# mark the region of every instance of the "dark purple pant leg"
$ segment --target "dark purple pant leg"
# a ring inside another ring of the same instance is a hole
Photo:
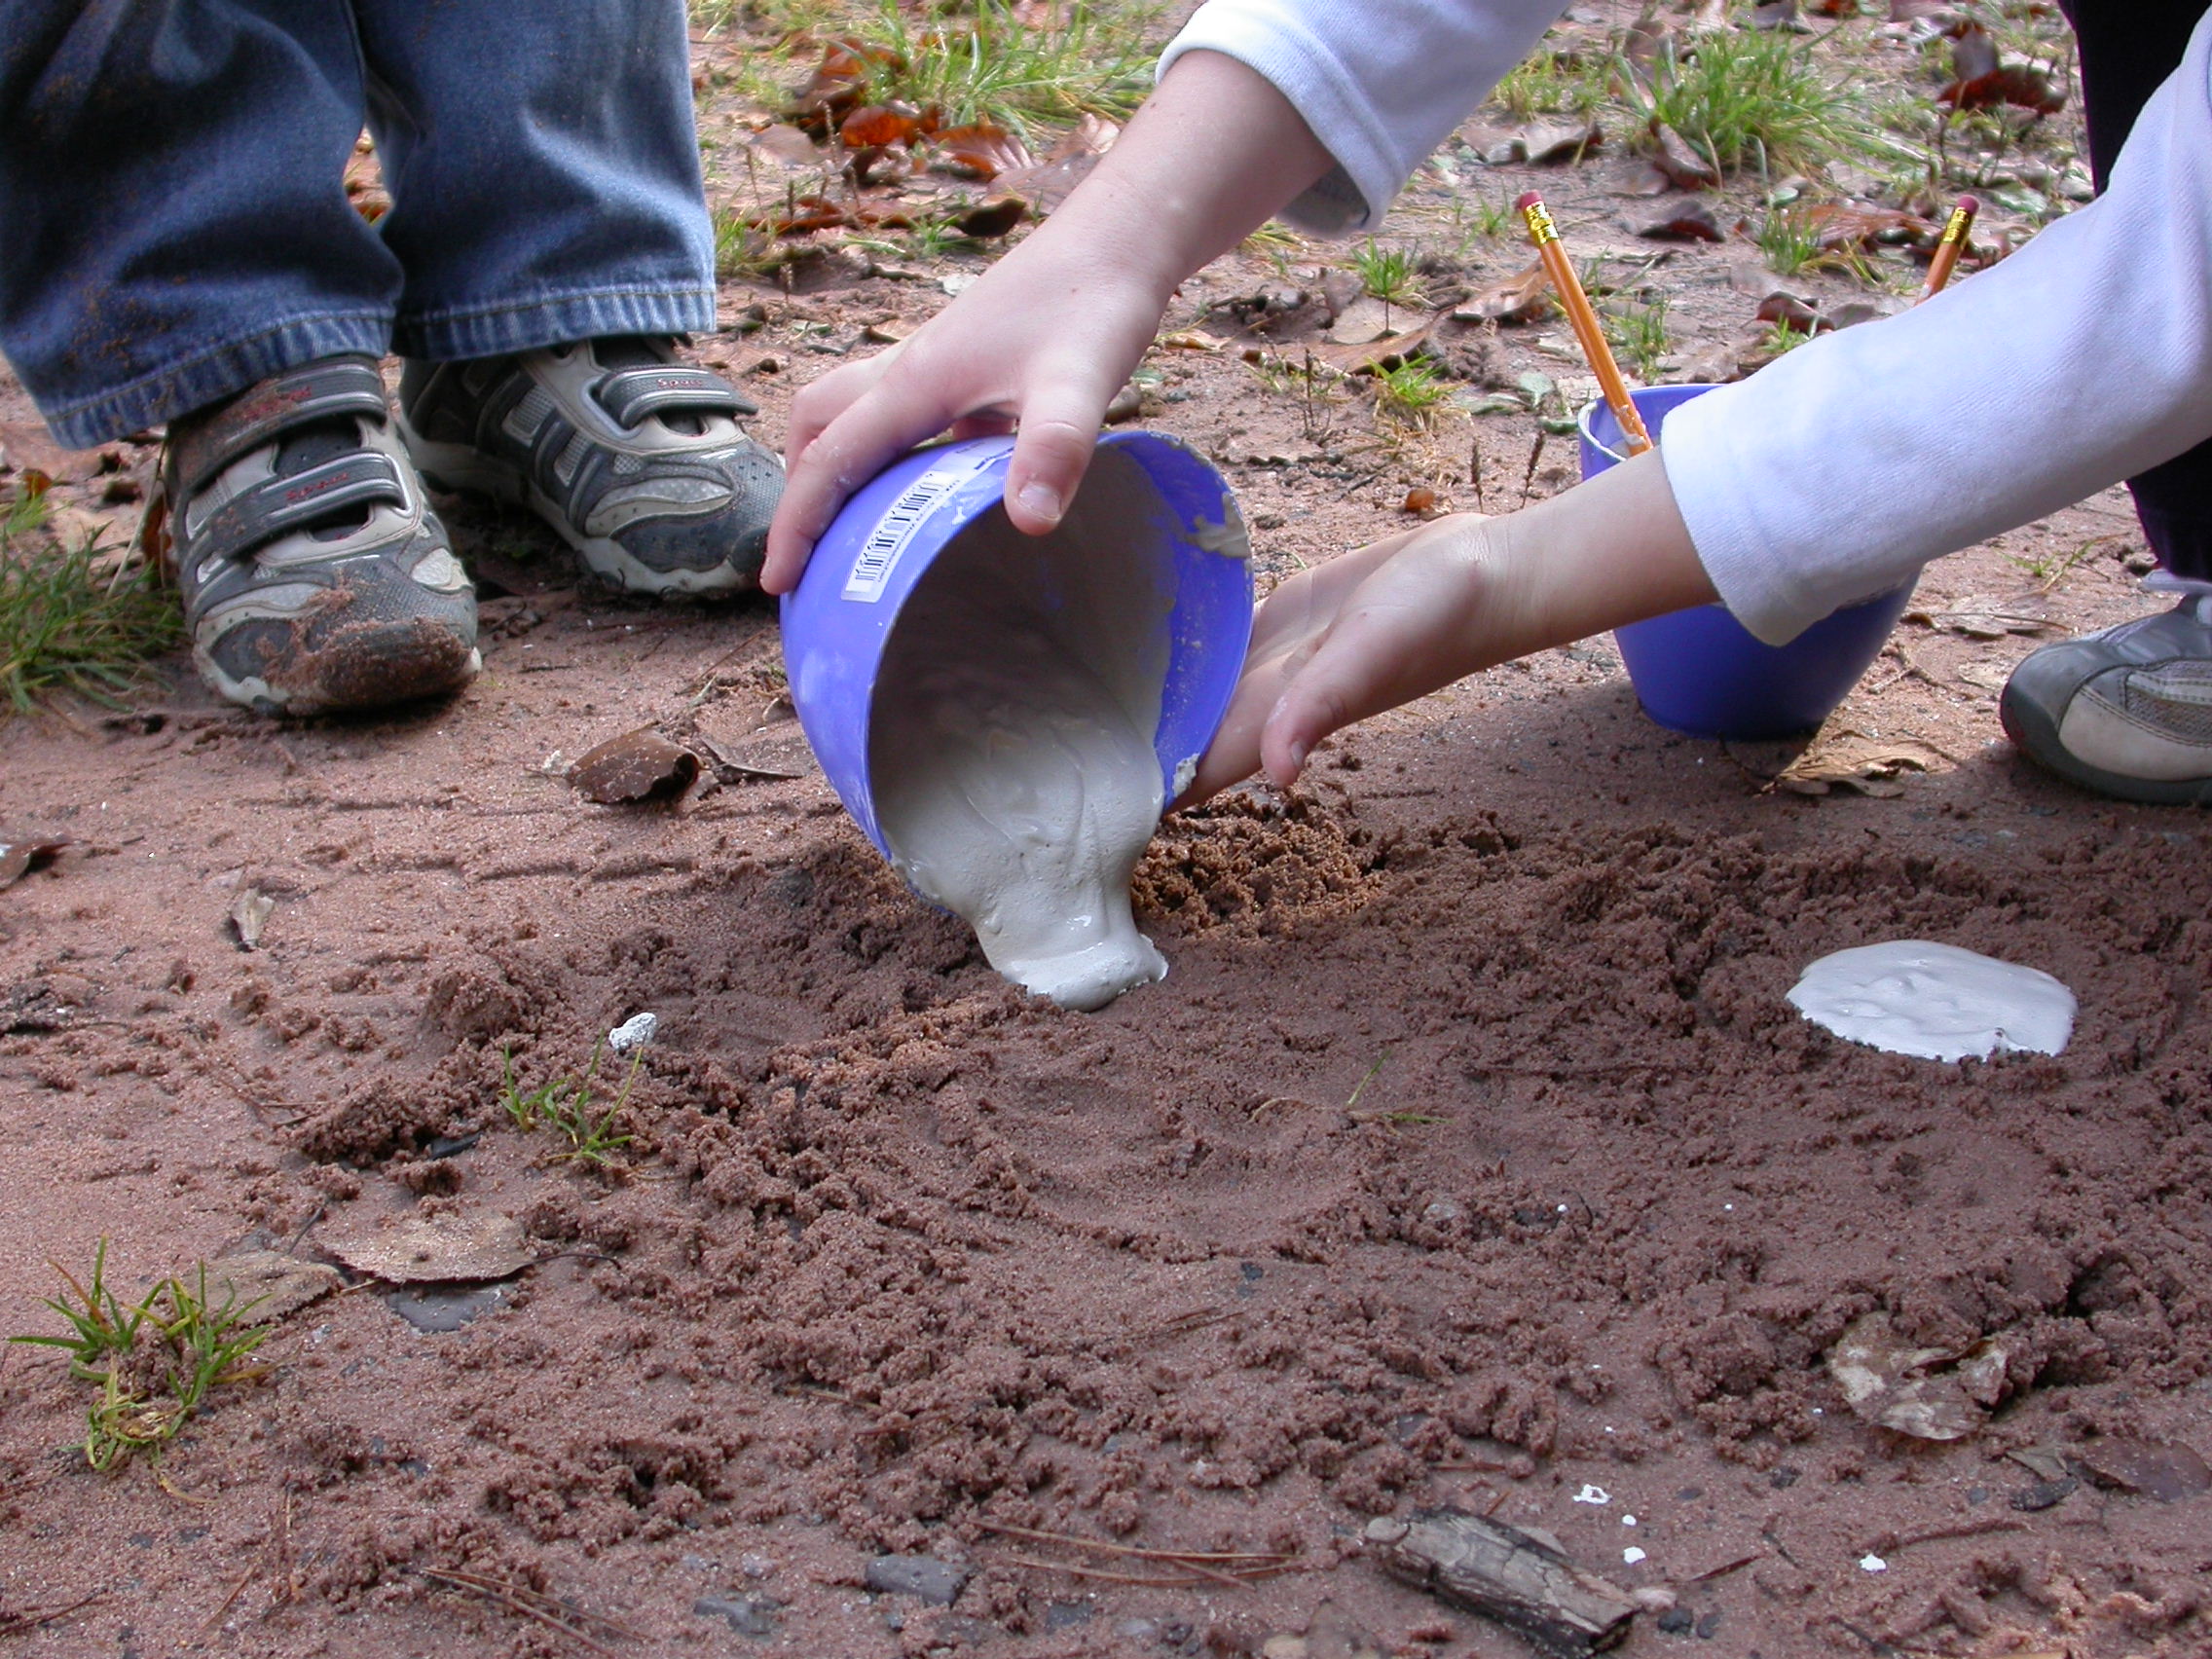
[[[2077,36],[2093,177],[2099,189],[2145,101],[2179,64],[2191,34],[2207,8],[2203,0],[2060,0]],[[2173,575],[2212,581],[2212,443],[2205,443],[2128,481],[2150,548]]]

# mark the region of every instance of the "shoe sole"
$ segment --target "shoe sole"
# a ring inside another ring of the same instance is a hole
[[[2148,805],[2212,805],[2212,778],[2169,781],[2145,780],[2112,773],[2078,760],[2061,743],[2056,724],[2041,707],[2024,696],[2016,696],[2009,682],[2000,700],[2000,723],[2016,749],[2041,767],[2078,787],[2108,798]]]
[[[235,678],[196,646],[192,656],[203,679],[224,698],[265,716],[305,717],[326,714],[368,712],[451,696],[469,683],[482,670],[481,650],[471,645],[464,656],[454,660],[441,648],[423,649],[424,641],[411,629],[388,629],[367,642],[369,671],[352,673],[340,694],[320,696],[311,692],[285,691],[260,677]]]
[[[443,492],[470,491],[528,509],[554,529],[596,575],[623,591],[653,595],[717,596],[755,591],[757,577],[724,564],[697,571],[662,571],[646,567],[613,539],[588,536],[571,527],[559,507],[516,468],[486,456],[471,446],[430,442],[415,432],[403,414],[395,417],[402,440],[426,483]]]

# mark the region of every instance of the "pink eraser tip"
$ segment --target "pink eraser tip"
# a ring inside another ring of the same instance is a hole
[[[1525,193],[1517,199],[1515,205],[1518,210],[1526,210],[1532,205],[1540,204],[1542,200],[1539,192],[1531,190]]]
[[[1970,194],[1960,196],[1957,204],[1958,209],[1969,215],[1974,215],[1978,213],[1978,200],[1973,196]]]

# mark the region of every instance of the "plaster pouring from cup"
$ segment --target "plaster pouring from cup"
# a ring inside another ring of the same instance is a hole
[[[784,644],[794,707],[826,776],[865,834],[922,897],[968,919],[994,969],[1067,1008],[1095,1009],[1167,970],[1131,916],[1128,883],[1165,803],[1186,788],[1231,701],[1248,645],[1253,609],[1248,541],[1233,495],[1218,473],[1175,439],[1131,431],[1106,437],[1060,527],[1042,538],[1014,532],[1002,507],[1012,438],[980,438],[909,453],[855,494],[820,539],[801,582],[782,603]]]
[[[1781,646],[1766,645],[1718,604],[1700,606],[1621,627],[1613,636],[1644,712],[1662,726],[1693,736],[1750,741],[1794,736],[1818,729],[1875,659],[1910,600],[1914,583],[1909,581],[1864,602],[1839,609]],[[1626,459],[1620,426],[1603,401],[1584,408],[1578,420],[1581,471],[1585,480]],[[1671,410],[1714,388],[1706,384],[1637,388],[1630,395],[1656,439]]]

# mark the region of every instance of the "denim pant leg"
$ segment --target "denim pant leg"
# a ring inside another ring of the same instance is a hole
[[[368,72],[370,122],[394,205],[380,227],[405,275],[393,341],[405,356],[445,359],[498,354],[599,335],[681,333],[712,327],[715,302],[714,250],[696,143],[684,0],[353,0]]]
[[[2062,0],[2063,8],[2076,32],[2093,175],[2100,189],[2145,100],[2179,65],[2192,31],[2206,10],[2206,0]],[[2204,443],[2127,481],[2150,547],[2173,575],[2212,581],[2212,443]]]
[[[341,175],[360,129],[363,94],[351,10],[341,0],[0,0],[0,346],[62,444],[90,448],[211,402],[294,363],[343,351],[383,351],[401,288],[400,266],[347,203]]]

